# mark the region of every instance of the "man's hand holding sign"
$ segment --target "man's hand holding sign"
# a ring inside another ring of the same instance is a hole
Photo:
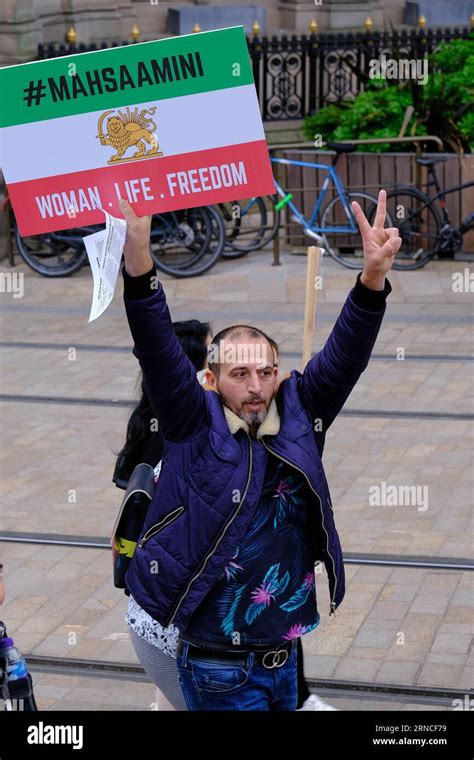
[[[126,271],[132,276],[139,276],[149,271],[153,266],[153,261],[149,250],[151,219],[152,217],[148,215],[140,217],[136,215],[131,205],[126,200],[122,199],[119,202],[120,209],[127,223],[127,230],[124,249],[124,254]]]

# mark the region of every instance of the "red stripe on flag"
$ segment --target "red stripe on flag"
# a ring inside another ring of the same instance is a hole
[[[98,204],[112,215],[123,218],[118,206],[118,193],[131,202],[136,213],[141,215],[206,205],[275,193],[275,187],[266,142],[264,140],[167,157],[152,158],[68,174],[9,184],[8,189],[21,235],[25,236],[93,224],[104,223],[105,217]],[[243,162],[245,177],[241,171],[240,162]],[[240,183],[246,178],[246,184]]]

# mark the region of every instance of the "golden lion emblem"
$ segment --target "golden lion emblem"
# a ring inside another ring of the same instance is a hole
[[[108,117],[106,130],[107,134],[103,134],[103,123],[106,117],[113,113],[113,110],[105,111],[100,117],[98,123],[98,133],[96,137],[100,139],[101,145],[111,145],[117,152],[108,160],[108,164],[135,160],[155,156],[162,156],[163,152],[158,152],[159,145],[152,133],[156,130],[157,124],[145,114],[155,115],[156,107],[149,109],[142,109],[139,114],[137,106],[132,113],[128,106],[125,113],[118,111],[118,115]],[[138,149],[132,156],[123,158],[126,151],[135,145]],[[146,144],[151,145],[150,149],[146,151]]]

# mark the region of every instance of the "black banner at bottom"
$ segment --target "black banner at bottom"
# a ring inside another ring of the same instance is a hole
[[[130,712],[23,712],[14,710],[0,713],[0,760],[21,760],[25,757],[71,758],[94,758],[106,753],[124,758],[151,752],[157,757],[163,752],[172,753],[174,748],[179,755],[188,750],[194,756],[201,751],[213,757],[219,755],[229,756],[243,751],[264,752],[266,760],[271,752],[304,754],[322,751],[358,753],[362,758],[449,758],[453,760],[473,760],[472,717],[469,710],[403,711],[273,712]]]

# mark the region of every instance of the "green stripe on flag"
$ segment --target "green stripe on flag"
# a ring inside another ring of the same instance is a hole
[[[28,123],[99,110],[113,109],[136,104],[214,90],[236,87],[254,82],[243,26],[97,51],[7,67],[0,69],[0,127]]]

